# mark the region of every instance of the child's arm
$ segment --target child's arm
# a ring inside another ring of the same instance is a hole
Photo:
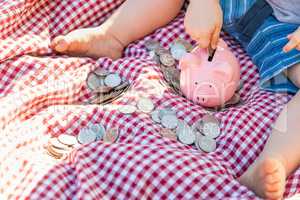
[[[300,26],[295,32],[289,35],[288,36],[289,41],[285,46],[283,49],[284,52],[288,52],[296,48],[296,49],[300,51]]]
[[[192,38],[197,41],[200,47],[207,48],[210,44],[213,49],[216,49],[223,22],[223,15],[222,10],[219,3],[219,0],[190,0],[190,4],[187,11],[185,19],[185,26],[187,33],[191,35]]]

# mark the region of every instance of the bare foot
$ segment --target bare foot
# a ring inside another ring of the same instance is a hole
[[[248,169],[238,180],[240,183],[246,186],[253,191],[260,197],[272,200],[278,200],[282,199],[285,187],[286,173],[283,162],[279,159],[275,159],[267,159],[257,164],[255,164]]]
[[[95,28],[91,28],[81,29],[75,30],[71,32],[64,36],[59,36],[53,39],[50,46],[51,48],[60,53],[61,53],[73,56],[97,58],[104,57],[109,57],[113,59],[121,58],[124,47],[120,41],[112,35],[102,30],[100,26]]]

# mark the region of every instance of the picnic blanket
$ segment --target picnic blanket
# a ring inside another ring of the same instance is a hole
[[[158,40],[166,48],[178,37],[194,43],[185,32],[183,24],[184,10],[171,23],[148,36],[129,45],[124,52],[123,58],[116,61],[106,58],[94,59],[70,57],[56,54],[48,47],[50,39],[60,34],[65,34],[74,29],[100,25],[124,0],[10,0],[0,2],[0,138],[0,199],[259,199],[253,193],[236,180],[259,155],[272,129],[273,124],[282,108],[291,99],[289,95],[266,92],[259,89],[257,69],[238,43],[226,33],[221,34],[241,63],[241,75],[244,85],[240,93],[245,105],[220,112],[215,112],[215,116],[220,120],[222,133],[217,140],[218,146],[215,152],[208,154],[199,151],[194,148],[159,136],[160,125],[154,123],[149,115],[138,113],[127,115],[122,114],[115,108],[115,104],[124,104],[134,101],[140,97],[150,97],[157,107],[171,107],[176,110],[178,117],[191,125],[201,118],[208,111],[182,97],[175,94],[166,86],[159,83],[163,77],[159,67],[150,58],[144,46],[145,41],[152,39]],[[43,146],[51,136],[57,136],[64,133],[75,135],[90,123],[102,123],[106,128],[117,127],[120,131],[120,138],[116,144],[106,144],[100,141],[77,147],[65,160],[57,161],[45,154]],[[116,72],[131,82],[132,87],[124,96],[109,106],[93,105],[82,105],[93,97],[85,82],[88,73],[97,68],[104,68],[112,72]],[[300,169],[287,179],[285,197],[292,196],[300,191]]]

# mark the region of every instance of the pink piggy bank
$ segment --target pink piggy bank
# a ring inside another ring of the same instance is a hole
[[[209,57],[207,49],[196,48],[190,53],[183,57],[180,61],[181,74],[180,77],[180,86],[183,93],[187,98],[200,105],[206,107],[214,107],[224,105],[226,101],[230,100],[234,94],[239,85],[240,77],[240,67],[238,62],[236,58],[223,40],[220,40],[216,52],[212,61],[208,61],[208,57]]]

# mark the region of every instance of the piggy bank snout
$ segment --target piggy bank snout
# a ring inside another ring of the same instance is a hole
[[[208,106],[215,103],[219,98],[220,100],[220,92],[216,84],[208,82],[199,82],[201,83],[197,83],[197,86],[194,91],[193,96],[193,100],[199,104],[204,106]]]

